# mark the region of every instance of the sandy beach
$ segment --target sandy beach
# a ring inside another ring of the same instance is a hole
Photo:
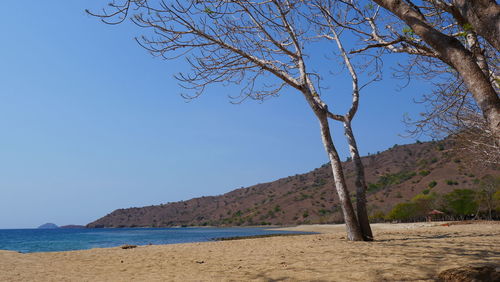
[[[321,234],[264,238],[213,242],[148,246],[141,246],[131,249],[112,248],[65,252],[21,254],[9,251],[0,251],[0,281],[223,281],[409,281],[433,281],[438,273],[446,269],[467,265],[479,265],[487,263],[500,264],[500,224],[487,223],[444,226],[438,223],[417,223],[413,224],[372,224],[376,242],[349,242],[345,240],[345,231],[343,225],[313,225],[284,228],[288,230],[313,231]]]

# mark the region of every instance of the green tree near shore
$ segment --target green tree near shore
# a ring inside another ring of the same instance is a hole
[[[495,195],[499,195],[497,196],[500,197],[500,177],[495,177],[491,175],[486,175],[480,180],[479,185],[477,192],[476,197],[479,207],[485,209],[490,220],[492,219],[492,212],[495,210],[500,211],[500,201],[495,200]]]
[[[424,218],[427,216],[428,212],[435,208],[439,197],[439,195],[435,193],[429,194],[419,194],[412,198],[410,202],[404,203],[399,203],[389,212],[385,218],[387,220],[407,220],[420,218]]]
[[[400,203],[395,206],[386,216],[385,219],[388,220],[408,220],[414,218],[415,218],[417,208],[416,204],[412,202],[407,202],[409,203]]]
[[[446,207],[452,214],[459,216],[462,220],[465,216],[475,214],[477,211],[478,205],[475,198],[476,194],[475,190],[465,189],[455,189],[455,190],[443,196],[446,202]]]
[[[473,215],[476,217],[480,214],[486,214],[488,219],[492,219],[492,210],[500,211],[500,186],[495,191],[487,193],[483,190],[460,189],[456,189],[449,193],[443,195],[435,193],[425,194],[418,194],[408,202],[398,204],[385,216],[385,220],[420,220],[425,219],[429,212],[435,209],[444,211],[446,215],[456,218],[463,219],[467,216]]]

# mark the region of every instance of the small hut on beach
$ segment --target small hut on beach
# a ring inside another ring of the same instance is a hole
[[[441,218],[445,213],[435,209],[431,211],[427,214],[427,221],[431,222],[433,219],[436,220],[436,218]]]

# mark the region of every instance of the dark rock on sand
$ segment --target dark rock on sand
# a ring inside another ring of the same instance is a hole
[[[500,282],[500,266],[490,265],[483,266],[467,266],[445,270],[438,275],[439,281],[448,282],[496,282]]]

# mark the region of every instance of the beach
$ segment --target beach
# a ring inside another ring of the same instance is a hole
[[[320,234],[195,243],[141,246],[129,249],[117,247],[77,251],[23,254],[10,251],[0,251],[0,281],[224,281],[282,281],[433,281],[442,270],[468,265],[500,264],[500,224],[485,222],[476,224],[461,224],[425,223],[399,224],[372,224],[375,242],[347,242],[344,225],[308,225],[285,228],[283,230],[322,232]]]

